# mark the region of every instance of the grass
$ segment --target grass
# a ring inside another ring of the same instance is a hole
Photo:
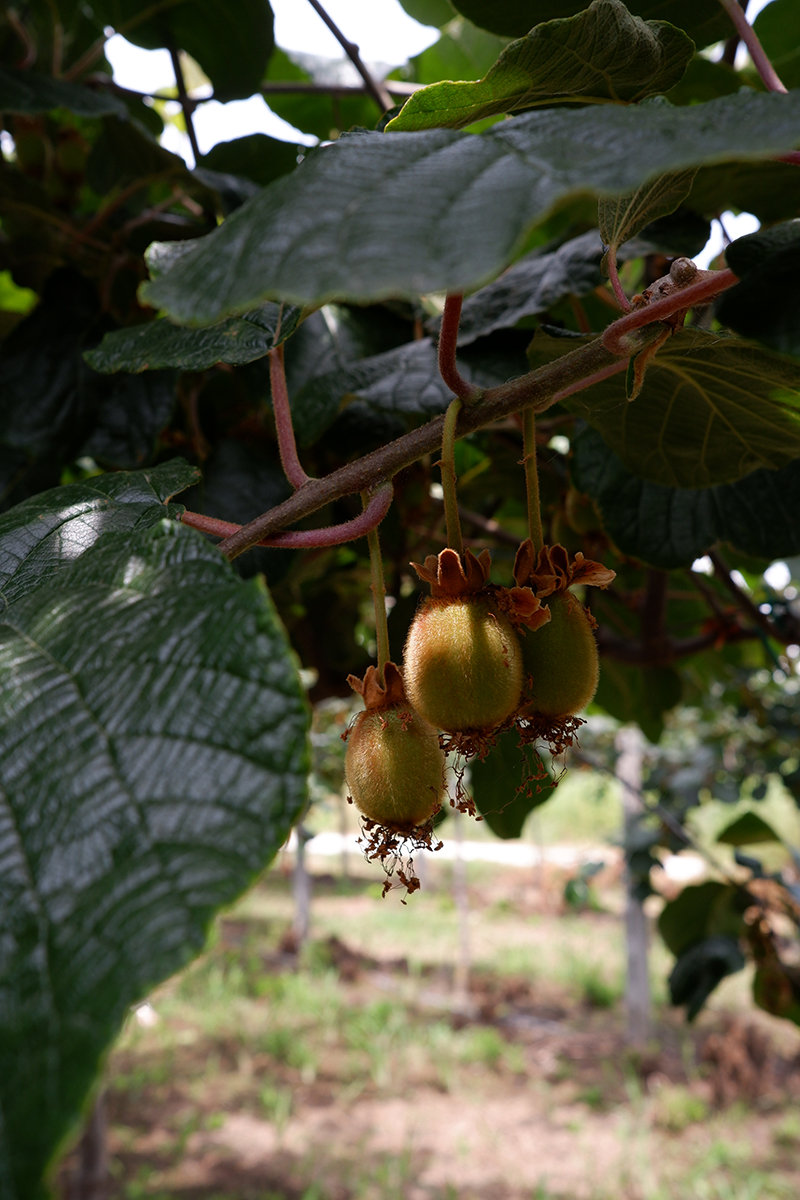
[[[370,876],[315,879],[312,940],[296,964],[281,948],[292,914],[290,882],[279,865],[221,922],[208,954],[150,998],[158,1021],[147,1027],[131,1017],[107,1068],[114,1200],[447,1200],[741,1200],[779,1200],[800,1193],[800,1121],[778,1096],[773,1110],[712,1111],[710,1085],[695,1049],[717,1018],[710,1012],[688,1031],[674,1012],[659,1012],[658,1040],[644,1054],[631,1056],[624,1045],[622,926],[614,911],[563,914],[557,910],[562,884],[554,874],[543,898],[529,873],[470,865],[471,1006],[460,1007],[452,987],[460,918],[450,902],[451,868],[441,863],[407,906],[375,897]],[[653,980],[665,976],[669,958],[654,943]],[[619,897],[608,896],[609,909],[619,909]]]

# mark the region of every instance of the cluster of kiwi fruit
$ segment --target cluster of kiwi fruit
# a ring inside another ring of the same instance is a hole
[[[414,566],[421,578],[431,584],[431,593],[418,610],[407,635],[402,670],[388,662],[382,681],[371,666],[363,681],[351,676],[349,681],[366,702],[349,733],[344,771],[350,796],[367,820],[394,836],[413,837],[430,822],[445,798],[445,748],[467,757],[488,752],[498,732],[515,724],[524,736],[527,730],[548,741],[548,731],[560,729],[593,698],[599,678],[599,662],[591,615],[569,589],[575,582],[607,586],[614,573],[578,553],[572,558],[562,545],[544,546],[537,555],[529,539],[520,546],[514,566],[515,587],[505,588],[488,583],[490,557],[486,550],[477,559],[468,549],[462,557],[450,548]]]

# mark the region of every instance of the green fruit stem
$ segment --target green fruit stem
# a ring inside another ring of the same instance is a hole
[[[448,546],[454,550],[460,557],[463,553],[463,545],[457,499],[457,479],[454,458],[455,434],[458,417],[464,401],[457,396],[448,407],[446,415],[442,441],[442,450],[440,463]]]
[[[376,631],[377,653],[377,670],[379,682],[385,686],[384,670],[390,656],[388,628],[385,601],[385,585],[378,531],[376,526],[368,534],[371,574],[371,589],[373,597]],[[366,509],[370,501],[368,492],[362,492],[361,496],[364,509]]]
[[[537,461],[535,415],[533,408],[526,408],[523,414],[524,460],[527,500],[529,535],[537,556],[544,543],[541,517]]]

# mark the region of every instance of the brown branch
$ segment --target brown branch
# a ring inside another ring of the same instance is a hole
[[[201,156],[193,122],[194,103],[190,99],[187,91],[178,49],[173,44],[169,49],[171,60],[175,77],[178,94],[190,143],[196,166],[200,165]]]
[[[286,501],[257,518],[224,542],[220,548],[227,557],[234,558],[261,540],[343,496],[369,489],[441,446],[444,423],[444,415],[357,460],[345,465],[325,478],[308,482]],[[566,354],[554,362],[509,383],[487,390],[479,403],[464,407],[460,413],[456,433],[460,437],[528,407],[540,412],[550,407],[557,396],[578,382],[613,364],[615,360],[602,344],[601,338]],[[654,325],[653,339],[660,333],[660,325]]]
[[[441,446],[445,419],[443,414],[423,426],[339,469],[323,479],[309,481],[290,498],[248,524],[218,547],[229,559],[233,559],[264,538],[314,512],[335,499],[372,488]],[[461,437],[529,407],[538,413],[546,410],[561,397],[586,386],[610,368],[621,368],[599,338],[518,379],[486,391],[479,403],[461,409],[455,435]],[[640,348],[661,335],[661,325],[656,323],[648,330],[642,330]]]
[[[362,512],[350,521],[336,525],[308,531],[284,531],[263,539],[255,544],[271,548],[307,549],[340,545],[366,535],[376,528],[387,514],[393,500],[393,487],[388,483],[376,489]],[[181,518],[182,522],[204,533],[229,539],[242,530],[242,526],[185,510]]]
[[[669,652],[669,645],[666,630],[667,590],[669,577],[667,571],[649,568],[646,575],[646,587],[641,612],[641,637],[643,650],[655,658]]]
[[[347,39],[329,15],[319,0],[309,0],[309,2],[340,44],[363,80],[367,91],[379,108],[382,114],[394,106],[391,97],[383,84],[373,78],[360,57],[359,47]]]
[[[730,569],[718,550],[710,550],[709,556],[714,567],[715,575],[731,595],[739,608],[743,611],[764,634],[784,645],[795,644],[800,637],[800,623],[792,621],[792,632],[783,634],[768,615],[761,612],[751,599],[733,580]]]
[[[447,294],[439,330],[438,349],[438,369],[443,380],[455,396],[470,404],[480,397],[481,390],[465,380],[459,371],[456,362],[458,334],[463,297],[461,294]]]
[[[642,349],[637,338],[629,336],[635,331],[656,321],[663,321],[674,313],[689,309],[705,303],[723,291],[739,282],[739,278],[728,268],[712,272],[699,282],[679,289],[662,299],[635,309],[607,327],[602,336],[603,345],[612,353],[619,357],[629,357]]]
[[[6,19],[23,44],[25,51],[24,57],[14,64],[17,69],[24,70],[33,66],[37,57],[37,46],[30,32],[19,17],[15,10],[10,6],[5,9]]]
[[[668,666],[681,659],[690,657],[717,644],[721,636],[727,642],[750,640],[761,637],[756,629],[740,628],[723,630],[718,628],[690,637],[665,641],[660,648],[654,649],[637,640],[632,641],[621,637],[601,627],[596,633],[598,648],[601,655],[612,660],[642,667]]]

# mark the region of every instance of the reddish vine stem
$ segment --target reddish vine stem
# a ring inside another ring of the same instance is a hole
[[[364,510],[359,516],[341,524],[308,531],[286,531],[278,532],[250,545],[276,548],[303,549],[340,545],[368,534],[377,527],[387,514],[392,502],[393,492],[391,484],[385,483],[374,491]],[[223,538],[230,539],[241,532],[243,526],[186,510],[181,517],[182,522],[202,532]]]
[[[728,14],[741,40],[746,46],[752,60],[767,90],[782,93],[788,92],[763,49],[755,31],[747,19],[745,13],[736,0],[719,0],[722,6]]]
[[[611,285],[615,296],[622,309],[626,312],[631,310],[631,304],[623,288],[619,277],[616,258],[616,251],[613,246],[609,251],[606,264]]]
[[[455,395],[469,404],[479,399],[482,391],[466,381],[458,370],[456,363],[457,343],[463,296],[459,294],[448,294],[446,298],[439,331],[438,354],[438,366],[441,377],[445,383]]]
[[[726,268],[713,273],[711,277],[687,286],[660,300],[633,310],[609,326],[602,335],[602,343],[611,353],[621,357],[629,357],[641,348],[637,341],[628,336],[634,330],[648,326],[657,321],[662,321],[674,313],[690,309],[706,302],[739,281],[732,270]]]
[[[626,366],[619,362],[658,338],[664,330],[660,322],[671,313],[685,309],[728,288],[739,280],[731,270],[717,272],[719,277],[682,290],[654,304],[626,315],[607,329],[605,335],[520,378],[484,392],[480,401],[461,408],[455,435],[460,437],[529,407],[540,414],[558,400]],[[218,548],[231,560],[261,541],[341,497],[368,489],[441,447],[445,416],[440,417],[320,479],[307,482],[295,495],[230,535]],[[616,334],[643,327],[633,351],[629,345],[620,346]],[[606,337],[614,350],[604,344]]]
[[[303,469],[298,457],[284,366],[284,348],[283,344],[269,351],[270,380],[277,439],[281,464],[287,479],[293,488],[297,489],[309,482],[310,478]]]

